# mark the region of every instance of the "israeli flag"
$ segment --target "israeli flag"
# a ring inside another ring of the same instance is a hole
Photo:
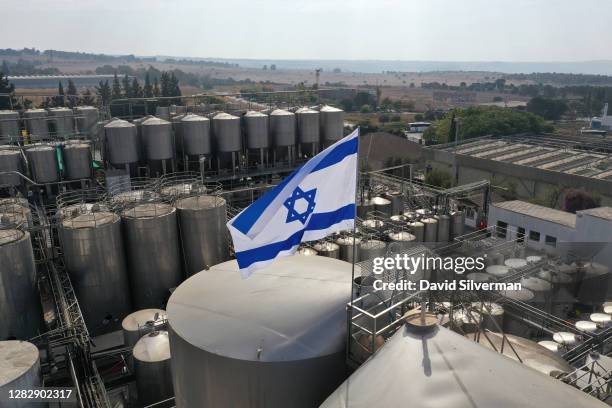
[[[295,252],[300,243],[320,239],[339,231],[354,228],[356,208],[355,203],[359,131],[358,129],[324,150],[288,176],[285,180],[241,212],[227,223],[234,245],[237,261],[243,277],[248,277],[256,270],[265,267],[278,257],[288,256]]]

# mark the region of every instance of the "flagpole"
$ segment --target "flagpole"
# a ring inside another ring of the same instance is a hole
[[[347,348],[346,352],[347,360],[349,359],[352,335],[352,320],[355,283],[356,246],[356,235],[357,231],[356,227],[357,223],[357,197],[359,190],[359,167],[360,163],[359,158],[359,151],[357,148],[357,154],[355,176],[355,199],[354,222],[352,237],[352,263],[350,289],[351,294],[350,301],[350,307],[348,315],[347,340]],[[357,137],[358,147],[359,145],[359,128],[357,128],[358,133]]]

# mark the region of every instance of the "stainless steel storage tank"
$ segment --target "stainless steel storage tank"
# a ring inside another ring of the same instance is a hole
[[[35,336],[40,326],[41,318],[40,300],[36,288],[36,271],[32,246],[29,233],[15,229],[0,229],[0,323],[0,339],[6,339],[12,337],[19,339],[27,339]]]
[[[169,205],[161,203],[145,203],[123,211],[121,215],[124,226],[124,234],[132,294],[132,303],[135,309],[163,307],[170,293],[170,289],[176,287],[182,280],[181,260],[179,248],[176,209]]]
[[[23,159],[20,150],[16,149],[2,148],[4,149],[0,149],[0,172],[7,172],[12,171],[24,173]],[[13,174],[0,175],[0,187],[5,186],[17,186],[21,185],[23,180],[19,175]]]
[[[270,147],[269,130],[269,119],[268,115],[255,111],[249,111],[244,115],[247,149],[264,149]]]
[[[374,210],[382,213],[387,216],[391,216],[393,213],[392,209],[393,210],[391,201],[385,198],[381,197],[374,197],[370,200],[374,206]]]
[[[339,259],[340,251],[340,247],[336,243],[330,242],[322,242],[314,244],[313,248],[317,251],[317,255],[330,258]]]
[[[359,260],[362,261],[370,260],[377,257],[383,257],[386,255],[387,247],[385,242],[379,240],[371,239],[362,241],[359,247]]]
[[[91,165],[92,157],[90,144],[86,143],[82,143],[69,143],[63,146],[63,155],[65,166],[65,175],[68,180],[76,180],[90,178],[92,174],[91,171]]]
[[[104,126],[105,132],[105,148],[108,156],[107,160],[114,165],[122,165],[139,162],[139,150],[138,137],[135,125],[123,120],[115,119]]]
[[[33,180],[40,184],[51,183],[59,181],[59,174],[56,150],[55,146],[47,145],[37,145],[26,149],[26,157],[28,161],[31,174]]]
[[[424,226],[424,243],[437,243],[437,227],[438,221],[433,218],[425,218],[420,221]]]
[[[205,155],[209,155],[212,153],[211,142],[210,120],[205,117],[193,114],[187,114],[180,121],[182,144],[184,154],[196,156]]]
[[[186,269],[186,275],[190,276],[202,270],[227,260],[229,256],[229,245],[226,224],[227,220],[226,209],[226,203],[223,198],[215,196],[200,195],[177,200],[176,205],[178,213],[180,234]]]
[[[40,408],[47,407],[48,403],[34,402],[26,398],[20,399],[9,399],[9,390],[13,391],[22,390],[26,391],[42,386],[40,360],[39,351],[35,345],[26,341],[12,340],[7,341],[0,341],[0,394],[3,398],[1,407],[6,408]]]
[[[359,252],[359,248],[362,240],[358,237],[341,237],[336,240],[336,244],[339,246],[340,252],[339,259],[343,260],[347,262],[353,262],[353,250],[355,250],[354,260],[357,262],[360,260]]]
[[[58,137],[65,138],[69,136],[74,134],[74,115],[73,110],[68,108],[62,107],[48,109],[48,113],[55,130],[55,136]]]
[[[92,106],[80,106],[75,109],[77,118],[76,119],[76,125],[78,132],[82,134],[91,135],[99,119],[99,112],[97,108]]]
[[[408,222],[408,226],[410,230],[415,236],[416,243],[417,242],[424,242],[425,238],[425,226],[426,225],[421,222],[417,221],[409,223]]]
[[[388,234],[389,242],[389,251],[393,253],[400,253],[410,248],[411,244],[417,241],[415,235],[405,231],[401,231],[399,232],[392,232]]]
[[[155,116],[156,116],[165,120],[169,120],[170,116],[170,107],[158,106],[156,107]]]
[[[450,215],[451,219],[450,222],[451,234],[450,239],[452,240],[455,238],[464,234],[465,222],[465,211],[453,211]]]
[[[147,160],[166,160],[174,157],[174,151],[172,135],[172,126],[170,122],[160,118],[149,118],[142,123],[142,139],[144,146],[145,156]]]
[[[172,382],[170,349],[168,331],[154,331],[143,336],[136,344],[133,349],[134,370],[135,372],[139,406],[146,406],[169,399],[174,395]]]
[[[191,277],[175,290],[168,303],[168,313],[173,380],[176,397],[175,401],[177,408],[208,407],[295,408],[316,407],[345,377],[346,304],[350,299],[350,291],[346,291],[346,282],[351,278],[351,265],[343,261],[319,256],[297,255],[278,259],[262,273],[256,273],[248,279],[242,279],[236,261],[225,262]]]
[[[276,109],[270,113],[270,132],[272,137],[273,145],[277,147],[281,147],[292,146],[296,144],[295,121],[295,114],[286,110]]]
[[[451,219],[447,214],[436,215],[435,218],[438,222],[437,227],[437,241],[443,243],[449,241],[450,235],[450,225]]]
[[[217,151],[224,153],[233,152],[239,152],[242,147],[242,142],[240,124],[240,119],[233,115],[226,113],[219,113],[213,117],[213,129]]]
[[[321,138],[324,144],[329,145],[339,140],[343,137],[344,119],[344,110],[329,106],[325,106],[320,109]]]
[[[10,139],[17,139],[20,135],[20,128],[19,123],[20,117],[18,111],[4,110],[0,110],[0,145]]]
[[[319,112],[306,107],[296,110],[297,123],[298,139],[299,143],[313,143],[318,144],[320,140],[320,128],[319,119],[320,115]]]
[[[47,121],[47,111],[43,109],[29,109],[24,112],[23,115],[25,126],[28,132],[32,139],[37,140],[49,137],[49,131]]]
[[[60,234],[65,265],[68,271],[88,329],[92,335],[96,335],[117,330],[122,320],[131,311],[130,293],[121,230],[120,217],[113,213],[101,211],[82,214],[72,217],[68,215],[61,223]]]
[[[395,215],[403,214],[404,210],[404,204],[402,192],[393,190],[395,191],[389,191],[384,194],[384,198],[388,199],[391,203],[392,210],[392,214]]]
[[[165,330],[166,328],[167,318],[165,310],[153,308],[135,311],[124,318],[122,322],[122,328],[124,341],[124,345],[129,348],[132,348],[138,341],[141,337],[155,330]]]

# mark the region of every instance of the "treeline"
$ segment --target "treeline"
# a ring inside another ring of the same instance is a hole
[[[509,80],[529,80],[538,83],[545,83],[561,85],[612,85],[612,76],[606,75],[584,74],[560,73],[551,72],[553,73],[507,74],[503,77]]]
[[[39,61],[31,61],[20,59],[16,62],[9,62],[5,60],[2,61],[2,66],[0,70],[2,72],[6,75],[14,76],[35,75],[56,75],[60,74],[60,70],[56,68],[47,67],[46,69],[37,67],[43,64]]]
[[[116,71],[111,85],[108,80],[100,82],[96,88],[96,92],[99,97],[102,104],[107,105],[114,100],[130,98],[179,97],[181,96],[179,81],[174,72],[168,71],[160,71],[153,68],[145,73],[142,86],[137,77],[131,77],[125,73],[121,81]],[[162,100],[159,104],[163,106],[171,104],[180,104],[180,98]]]

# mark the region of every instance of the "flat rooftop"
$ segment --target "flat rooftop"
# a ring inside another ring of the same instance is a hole
[[[495,162],[505,162],[555,172],[577,175],[601,180],[612,181],[612,139],[604,139],[600,137],[581,137],[561,138],[545,135],[523,135],[519,136],[487,137],[472,139],[456,144],[449,144],[430,147],[436,149],[451,152],[458,155],[463,155]]]
[[[508,201],[490,204],[494,207],[503,209],[523,215],[532,217],[566,226],[568,227],[575,228],[576,224],[576,215],[571,213],[542,206],[518,200],[511,200],[513,201]],[[602,207],[606,209],[610,207]]]
[[[595,208],[586,210],[583,210],[576,212],[580,215],[587,215],[603,219],[612,221],[612,207],[597,207],[599,208]]]

